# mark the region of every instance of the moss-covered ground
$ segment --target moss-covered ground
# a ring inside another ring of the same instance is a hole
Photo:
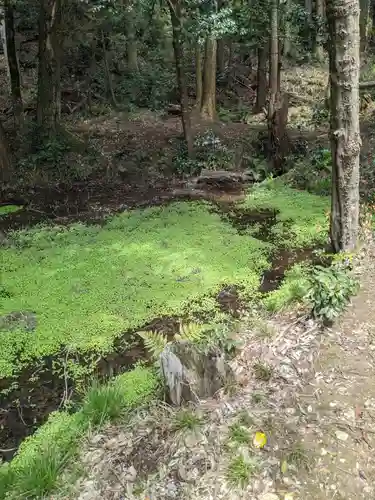
[[[9,377],[33,359],[56,353],[64,346],[71,352],[110,352],[116,337],[127,331],[133,331],[155,318],[167,316],[214,314],[218,306],[214,298],[216,293],[227,284],[239,285],[246,299],[256,292],[263,272],[270,264],[270,256],[277,245],[300,247],[324,242],[326,235],[326,212],[329,200],[301,191],[296,191],[272,181],[253,189],[239,208],[255,210],[270,209],[276,211],[276,223],[271,229],[276,237],[273,243],[262,241],[248,234],[241,234],[206,202],[176,202],[165,206],[129,211],[112,217],[102,226],[76,224],[66,227],[40,227],[13,233],[10,246],[1,249],[2,274],[1,311],[2,316],[17,311],[31,311],[36,319],[35,330],[15,328],[1,333],[0,340],[0,377]]]

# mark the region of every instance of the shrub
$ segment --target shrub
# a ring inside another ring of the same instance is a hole
[[[313,270],[310,276],[310,284],[308,293],[306,297],[312,307],[312,312],[315,317],[324,321],[331,321],[339,315],[344,309],[350,299],[358,290],[358,282],[351,274],[348,268],[337,263],[327,269],[321,266],[316,266]]]

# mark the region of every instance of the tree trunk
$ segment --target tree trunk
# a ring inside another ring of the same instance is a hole
[[[324,54],[323,41],[322,30],[320,26],[318,33],[317,31],[315,50],[315,57],[317,61],[322,62],[324,59]],[[325,16],[325,8],[324,4],[325,0],[316,0],[316,14],[320,25],[323,21]]]
[[[223,74],[225,71],[225,43],[224,39],[219,39],[217,42],[217,68],[220,74]]]
[[[202,59],[201,48],[199,44],[199,43],[196,44],[195,53],[195,59],[196,81],[196,106],[198,110],[200,110],[202,103],[203,87],[202,64]]]
[[[37,122],[41,132],[48,135],[56,131],[56,127],[59,121],[61,112],[60,64],[62,40],[61,20],[62,12],[62,0],[40,0],[39,23],[39,60],[38,79],[37,102]]]
[[[366,51],[367,45],[367,39],[369,12],[369,0],[360,0],[360,43],[361,51],[362,53]]]
[[[214,36],[210,35],[206,38],[205,49],[204,71],[203,82],[203,94],[202,99],[201,114],[204,119],[211,121],[215,120],[216,114],[216,64],[217,42]]]
[[[291,52],[291,30],[290,21],[288,18],[290,13],[291,7],[291,0],[286,0],[285,3],[285,8],[287,19],[285,20],[284,27],[284,42],[283,44],[284,48],[283,53],[285,57],[289,56]]]
[[[305,0],[306,20],[306,27],[308,35],[308,50],[311,50],[313,47],[313,41],[311,35],[312,18],[313,14],[313,9],[312,0]]]
[[[127,37],[127,64],[129,72],[139,72],[138,59],[138,45],[136,37],[135,22],[135,17],[133,12],[131,12],[127,21],[126,31]]]
[[[19,66],[18,62],[15,38],[14,13],[12,2],[9,0],[4,0],[4,12],[6,47],[7,61],[9,70],[10,84],[14,114],[18,128],[21,127],[23,115],[23,105],[21,91],[21,84]]]
[[[274,116],[276,99],[278,88],[278,61],[279,57],[278,42],[278,0],[272,0],[271,12],[270,37],[270,69],[269,73],[270,75],[269,82],[270,92],[268,110],[268,129],[272,128],[273,114]]]
[[[2,124],[0,120],[0,179],[2,184],[10,179],[11,167],[11,163],[9,151],[8,144],[4,129]]]
[[[257,79],[257,89],[256,102],[254,110],[255,113],[259,113],[266,106],[268,90],[267,72],[268,50],[268,44],[266,44],[258,49],[258,56]]]
[[[329,26],[330,48],[330,73],[331,91],[330,95],[331,113],[331,121],[330,125],[332,157],[332,204],[330,233],[332,245],[335,252],[346,251],[352,252],[356,247],[358,235],[359,221],[359,158],[361,143],[359,124],[359,89],[360,55],[359,17],[360,13],[358,0],[327,0],[327,14]]]
[[[174,55],[175,55],[176,73],[178,89],[179,89],[181,110],[182,122],[183,130],[189,157],[194,157],[194,152],[193,136],[192,132],[189,108],[188,91],[183,64],[184,58],[182,37],[183,33],[182,19],[183,13],[180,0],[172,0],[169,4],[172,28]]]
[[[112,76],[111,72],[109,59],[108,54],[110,47],[109,35],[102,30],[102,37],[103,59],[105,72],[106,80],[107,95],[111,102],[112,106],[116,109],[118,106],[113,86]]]

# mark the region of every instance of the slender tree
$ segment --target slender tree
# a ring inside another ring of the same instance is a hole
[[[179,91],[182,121],[183,130],[189,156],[193,158],[194,154],[193,136],[192,132],[190,115],[188,97],[188,92],[184,68],[183,67],[184,56],[183,41],[183,19],[184,11],[180,0],[169,0],[168,3],[171,19],[172,28],[173,44],[175,59],[177,83]]]
[[[4,0],[4,11],[5,31],[6,51],[8,67],[8,71],[10,79],[10,85],[13,107],[13,112],[19,128],[20,124],[21,126],[23,115],[23,106],[21,90],[21,81],[18,61],[15,37],[14,12],[14,6],[12,0]]]
[[[2,183],[9,180],[11,169],[11,163],[9,151],[7,138],[1,121],[0,122],[0,180]]]
[[[61,65],[62,43],[62,4],[63,0],[40,0],[39,17],[39,59],[38,80],[37,103],[37,121],[40,128],[44,133],[50,133],[56,130],[56,125],[58,124],[61,112]]]
[[[369,0],[360,0],[360,40],[361,52],[365,52],[367,45],[368,24],[369,16],[369,10],[370,4]]]
[[[270,27],[270,72],[269,82],[270,90],[268,112],[268,122],[270,128],[271,126],[275,110],[276,100],[277,96],[278,86],[279,58],[278,26],[278,0],[272,0],[271,6]]]
[[[202,103],[203,87],[203,81],[202,60],[201,47],[199,43],[197,43],[195,49],[195,55],[196,89],[196,107],[199,111]]]
[[[330,89],[331,120],[330,124],[331,146],[333,162],[332,167],[332,203],[330,233],[333,248],[336,252],[343,251],[353,251],[357,244],[359,221],[359,158],[361,143],[359,124],[359,75],[360,69],[359,0],[327,0],[327,14],[329,27]]]
[[[204,71],[203,76],[203,90],[201,110],[201,114],[204,119],[211,121],[215,120],[216,114],[216,71],[217,49],[217,40],[213,34],[209,34],[206,39],[205,46]]]
[[[268,52],[269,44],[268,40],[264,41],[258,49],[258,55],[257,78],[257,91],[255,107],[254,108],[254,112],[257,113],[261,112],[266,105],[268,89],[267,72]]]

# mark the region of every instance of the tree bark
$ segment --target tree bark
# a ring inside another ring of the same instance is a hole
[[[279,57],[278,42],[278,0],[272,0],[271,10],[270,39],[270,72],[269,84],[270,90],[268,110],[268,125],[269,129],[272,128],[273,114],[274,116],[276,99],[278,88],[278,61]]]
[[[330,75],[331,91],[330,95],[331,115],[330,131],[331,137],[331,146],[333,162],[332,167],[332,204],[330,230],[331,243],[335,252],[352,251],[356,248],[359,228],[359,158],[361,143],[359,124],[359,95],[360,49],[359,20],[360,11],[358,0],[327,0],[327,14],[329,26],[330,66]]]
[[[369,7],[370,5],[369,0],[360,0],[360,43],[361,51],[362,53],[366,51],[367,45],[367,39],[369,12]]]
[[[313,47],[313,41],[311,35],[311,27],[312,23],[313,9],[312,0],[305,0],[305,7],[307,18],[306,23],[306,27],[308,35],[308,48],[310,51]]]
[[[127,20],[126,32],[127,38],[127,64],[129,72],[139,72],[138,57],[138,45],[136,37],[135,22],[135,17],[133,11],[131,11]]]
[[[175,59],[177,84],[179,89],[181,110],[182,123],[185,140],[187,145],[187,149],[189,157],[194,157],[194,149],[193,138],[189,108],[188,94],[188,90],[185,76],[185,72],[183,67],[184,55],[182,38],[183,34],[183,28],[182,24],[183,12],[180,0],[171,0],[169,6],[172,28],[173,44]]]
[[[322,38],[321,28],[317,33],[315,47],[315,57],[317,61],[322,62],[324,59],[323,36]],[[324,20],[325,14],[325,6],[324,4],[325,0],[316,0],[316,13],[319,24],[320,23]]]
[[[11,95],[12,96],[13,110],[18,128],[21,126],[23,115],[23,106],[21,90],[21,83],[19,67],[17,54],[15,37],[14,14],[13,4],[12,4],[11,0],[4,0],[4,12],[5,30],[6,48],[7,60],[9,71]]]
[[[267,72],[268,50],[268,43],[258,49],[258,56],[257,79],[257,89],[256,102],[254,110],[255,113],[258,113],[262,111],[266,105],[267,99],[268,89]]]
[[[195,48],[195,60],[196,82],[196,107],[200,110],[202,104],[203,86],[202,62],[202,59],[201,48],[198,42]]]
[[[61,88],[60,84],[61,76],[61,66],[60,61],[62,45],[62,32],[61,28],[62,14],[62,0],[40,0],[39,23],[39,60],[38,79],[37,102],[37,122],[41,132],[48,135],[56,131],[56,127],[59,121],[61,112]]]
[[[108,98],[110,99],[112,106],[116,109],[118,106],[113,86],[112,76],[111,72],[109,59],[108,55],[110,48],[109,34],[102,31],[102,40],[103,58],[106,80],[106,85]]]
[[[219,39],[217,42],[217,68],[220,74],[223,74],[225,71],[225,43],[224,39]]]
[[[11,167],[11,163],[10,156],[7,139],[5,133],[5,132],[2,124],[0,120],[0,179],[2,184],[10,179]]]
[[[210,34],[206,39],[205,48],[204,73],[203,80],[203,94],[202,99],[201,114],[203,118],[209,121],[213,121],[216,117],[216,64],[217,42],[214,36]]]

